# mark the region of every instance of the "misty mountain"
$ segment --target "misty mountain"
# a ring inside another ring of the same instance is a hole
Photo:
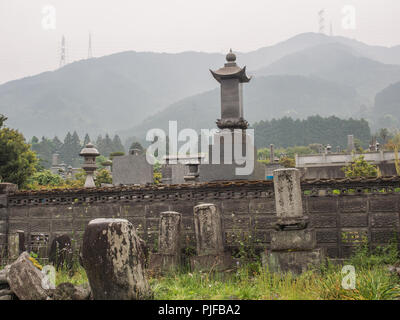
[[[140,128],[164,118],[170,107],[180,108],[180,115],[174,114],[187,123],[195,122],[198,127],[209,127],[219,115],[219,96],[216,90],[213,96],[209,91],[217,88],[218,84],[209,73],[208,69],[217,69],[223,65],[226,55],[191,52],[173,54],[131,51],[72,63],[60,69],[0,85],[0,112],[8,117],[7,125],[19,129],[27,136],[64,136],[66,132],[75,130],[81,135],[88,132],[91,136],[107,132],[125,131],[129,136],[127,128]],[[371,46],[349,39],[312,33],[304,33],[277,44],[247,53],[238,53],[238,64],[244,66],[258,77],[265,75],[300,75],[306,77],[267,77],[263,80],[254,79],[245,91],[248,102],[245,107],[251,121],[291,114],[300,118],[313,112],[323,115],[332,114],[340,116],[351,114],[363,103],[373,98],[374,93],[389,85],[394,78],[397,82],[398,67],[382,63],[400,63],[400,46],[391,48]],[[207,121],[190,117],[194,109],[209,110]],[[334,53],[329,50],[330,46],[336,48]],[[256,111],[247,110],[251,105]]]
[[[275,75],[264,77],[257,77],[244,86],[244,103],[245,119],[252,123],[261,120],[290,116],[294,118],[304,118],[308,116],[318,114],[322,116],[327,116],[339,114],[344,117],[351,115],[351,111],[360,106],[360,99],[355,89],[318,78],[292,75]],[[168,121],[178,121],[178,129],[191,128],[196,130],[216,128],[215,122],[220,116],[220,97],[219,88],[184,99],[171,105],[154,116],[147,119],[141,124],[130,129],[118,132],[122,137],[134,136],[143,141],[147,130],[154,128],[168,129]]]
[[[387,127],[389,128],[394,127],[398,127],[400,123],[400,81],[391,85],[384,89],[376,95],[374,108],[372,113],[379,123],[380,127]]]
[[[350,48],[354,51],[367,58],[386,64],[400,64],[400,46],[397,46],[389,48],[381,46],[376,46],[365,44],[359,41],[340,36],[328,36],[323,34],[310,32],[297,35],[287,40],[272,46],[264,47],[249,53],[239,53],[238,58],[241,63],[249,66],[249,70],[255,70],[261,68],[279,60],[280,58],[293,53],[324,44],[336,43],[344,45]]]
[[[160,109],[179,99],[217,87],[216,83],[209,75],[208,67],[216,68],[224,58],[224,55],[189,52],[178,54],[168,54],[125,52],[100,58],[75,62],[53,72],[46,72],[39,75],[10,82],[0,86],[0,113],[6,114],[9,120],[7,125],[21,129],[25,135],[63,135],[68,131],[76,130],[81,135],[87,132],[94,134],[110,132],[136,124]]]
[[[372,102],[379,91],[391,84],[400,80],[400,65],[394,65],[384,64],[370,59],[363,56],[353,48],[339,43],[329,43],[312,47],[286,56],[268,66],[257,71],[257,75],[268,75],[279,74],[298,75],[313,76],[318,77],[357,89],[358,93]]]

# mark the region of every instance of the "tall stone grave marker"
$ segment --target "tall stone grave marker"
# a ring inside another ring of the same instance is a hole
[[[315,230],[308,227],[309,219],[304,215],[302,201],[302,195],[300,181],[300,171],[293,168],[291,169],[279,169],[274,171],[274,186],[277,217],[277,221],[275,225],[275,231],[272,231],[271,238],[271,251],[266,253],[263,257],[264,264],[268,266],[270,271],[277,272],[291,272],[295,274],[299,274],[305,271],[309,268],[321,264],[324,255],[321,249],[316,249],[316,237]]]
[[[194,207],[194,219],[196,238],[196,242],[197,256],[191,257],[191,267],[195,270],[222,270],[230,267],[232,263],[232,258],[230,253],[224,251],[224,246],[220,212],[217,206],[213,204],[201,204]]]
[[[182,218],[181,213],[170,211],[160,213],[158,248],[158,253],[151,254],[150,259],[150,269],[154,271],[167,271],[175,269],[180,265],[181,257],[180,247],[181,229],[181,222]]]

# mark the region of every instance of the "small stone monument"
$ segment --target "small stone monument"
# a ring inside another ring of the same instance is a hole
[[[16,260],[25,249],[25,240],[24,231],[20,230],[18,230],[14,232],[10,232],[8,235],[8,259],[12,261]]]
[[[82,168],[86,173],[87,174],[85,183],[84,187],[87,188],[92,188],[96,187],[94,180],[94,172],[97,168],[96,161],[96,157],[100,155],[98,151],[90,141],[80,153],[79,155],[83,157],[84,157],[84,164]]]
[[[182,218],[181,213],[170,211],[160,213],[160,220],[158,244],[158,253],[151,254],[149,268],[154,271],[168,271],[174,269],[180,265],[181,257],[180,247],[181,227],[181,222]]]
[[[87,274],[91,289],[95,300],[137,300],[151,298],[152,294],[147,280],[145,268],[145,256],[141,242],[143,241],[137,236],[134,226],[128,221],[124,219],[96,219],[89,222],[84,233],[82,249],[82,262]]]
[[[69,236],[64,234],[65,235],[56,236],[52,241],[51,246],[49,252],[49,261],[54,265],[57,270],[64,267],[70,270],[73,266],[73,251],[72,242]]]
[[[114,185],[127,185],[142,184],[153,183],[153,167],[147,160],[145,154],[138,149],[131,149],[128,155],[114,157],[112,163],[112,180]]]
[[[350,153],[354,151],[355,149],[354,135],[349,135],[347,136],[348,144],[347,142],[348,147],[347,148],[347,152]]]
[[[217,206],[213,204],[201,204],[194,207],[194,221],[195,227],[197,256],[191,257],[191,266],[193,270],[223,270],[229,268],[232,264],[232,258],[230,253],[224,251],[224,246],[220,212]]]
[[[316,237],[315,230],[308,227],[309,219],[303,214],[302,195],[300,181],[300,170],[291,168],[289,169],[280,169],[274,171],[274,185],[277,219],[277,221],[274,226],[275,228],[271,235],[271,251],[266,253],[263,258],[264,265],[268,265],[270,271],[277,272],[291,272],[295,274],[299,274],[305,271],[311,266],[317,266],[321,264],[324,255],[321,249],[316,249]]]

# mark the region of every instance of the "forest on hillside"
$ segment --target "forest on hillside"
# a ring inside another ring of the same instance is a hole
[[[273,144],[278,147],[306,146],[311,144],[318,143],[326,145],[329,144],[335,149],[338,145],[342,148],[347,147],[347,135],[353,134],[356,139],[360,140],[362,146],[367,146],[371,137],[371,132],[367,120],[343,119],[333,116],[329,117],[311,116],[306,119],[301,120],[288,117],[257,122],[252,127],[255,131],[255,143],[257,148],[263,148]]]
[[[52,139],[44,137],[40,140],[34,136],[29,142],[31,145],[31,149],[37,153],[41,166],[45,168],[50,168],[52,163],[52,156],[55,152],[59,154],[60,162],[62,162],[73,167],[80,167],[83,161],[79,154],[83,147],[90,142],[94,143],[100,154],[101,155],[107,157],[114,152],[125,152],[120,137],[116,134],[112,139],[107,133],[104,137],[99,135],[96,140],[91,140],[90,136],[87,133],[82,141],[76,132],[72,134],[68,132],[63,141],[63,143],[57,136]]]

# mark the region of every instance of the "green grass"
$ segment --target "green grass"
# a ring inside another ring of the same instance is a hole
[[[259,264],[255,269],[254,264],[250,269],[246,266],[239,269],[237,273],[231,274],[211,274],[195,272],[191,273],[170,275],[160,278],[152,278],[150,282],[155,294],[155,299],[189,300],[216,299],[285,300],[366,300],[395,299],[400,297],[399,279],[388,272],[386,266],[378,266],[356,269],[356,288],[352,290],[344,290],[341,285],[343,277],[340,266],[331,265],[321,270],[311,270],[299,276],[295,276],[290,273],[281,275],[267,272]]]
[[[343,274],[341,265],[335,265],[331,261],[317,269],[308,271],[299,276],[295,276],[291,273],[281,274],[271,273],[264,269],[259,261],[255,262],[248,262],[238,269],[227,272],[177,272],[168,274],[164,276],[150,277],[149,281],[154,293],[154,298],[158,300],[194,300],[213,299],[284,300],[385,300],[400,299],[400,278],[388,271],[388,265],[399,265],[398,252],[396,242],[384,247],[377,248],[373,251],[369,250],[366,245],[362,245],[350,259],[343,263],[355,266],[356,276],[356,285],[354,290],[347,290],[342,287]],[[66,270],[57,271],[56,283],[69,282],[79,285],[88,281],[83,267],[76,266],[73,272]]]
[[[58,285],[65,282],[69,282],[75,285],[80,285],[85,283],[88,282],[87,276],[85,271],[83,267],[79,266],[75,266],[72,270],[68,270],[64,268],[56,272],[56,285]]]

